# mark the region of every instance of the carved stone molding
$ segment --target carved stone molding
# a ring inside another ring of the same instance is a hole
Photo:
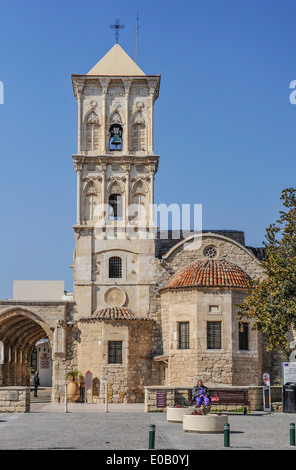
[[[106,304],[112,307],[121,307],[125,304],[126,300],[126,293],[122,288],[118,287],[112,287],[108,289],[107,289],[104,295],[104,297]]]

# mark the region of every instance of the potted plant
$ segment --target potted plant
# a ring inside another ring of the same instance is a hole
[[[69,382],[67,388],[67,399],[72,402],[73,402],[77,401],[80,396],[80,388],[78,384],[78,381],[81,375],[81,373],[77,370],[71,370],[66,373],[65,378],[70,381]]]
[[[185,406],[178,404],[171,407],[167,407],[167,421],[172,422],[182,422],[183,420],[183,416],[192,412],[193,408],[192,406]]]
[[[192,432],[209,433],[220,433],[224,432],[224,424],[228,422],[228,418],[226,415],[218,414],[210,414],[210,406],[204,406],[202,407],[196,407],[191,414],[185,415],[183,421],[183,430]]]

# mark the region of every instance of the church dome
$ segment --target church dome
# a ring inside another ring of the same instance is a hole
[[[250,276],[238,266],[228,261],[222,260],[200,260],[189,265],[174,275],[170,282],[161,290],[195,287],[217,287],[240,288],[245,288],[250,287]]]
[[[125,307],[106,307],[108,308],[103,308],[98,310],[93,313],[92,318],[104,319],[109,320],[135,320],[138,318],[137,317],[133,311]]]

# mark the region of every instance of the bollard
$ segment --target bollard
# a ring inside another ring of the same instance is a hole
[[[108,413],[108,381],[106,381],[108,380],[104,381],[105,385],[105,412]]]
[[[295,423],[290,423],[290,444],[291,446],[295,446]]]
[[[230,427],[229,423],[225,423],[224,426],[224,447],[229,447],[230,445]]]
[[[67,382],[65,385],[65,395],[64,399],[65,407],[65,412],[67,412]]]
[[[149,433],[149,449],[154,449],[155,441],[155,425],[152,424],[148,427],[150,428]]]

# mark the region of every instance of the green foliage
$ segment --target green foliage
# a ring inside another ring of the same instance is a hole
[[[281,199],[286,210],[281,210],[279,219],[266,230],[266,240],[264,244],[266,248],[266,257],[262,262],[266,275],[266,279],[259,282],[253,281],[250,295],[239,305],[238,320],[248,319],[254,319],[254,328],[265,335],[267,342],[267,350],[276,349],[281,352],[287,354],[289,347],[289,342],[287,335],[291,328],[295,328],[296,322],[296,189],[288,188],[281,193]]]
[[[66,379],[73,381],[78,379],[80,375],[80,372],[77,370],[70,370],[72,371],[68,371],[65,376]]]

